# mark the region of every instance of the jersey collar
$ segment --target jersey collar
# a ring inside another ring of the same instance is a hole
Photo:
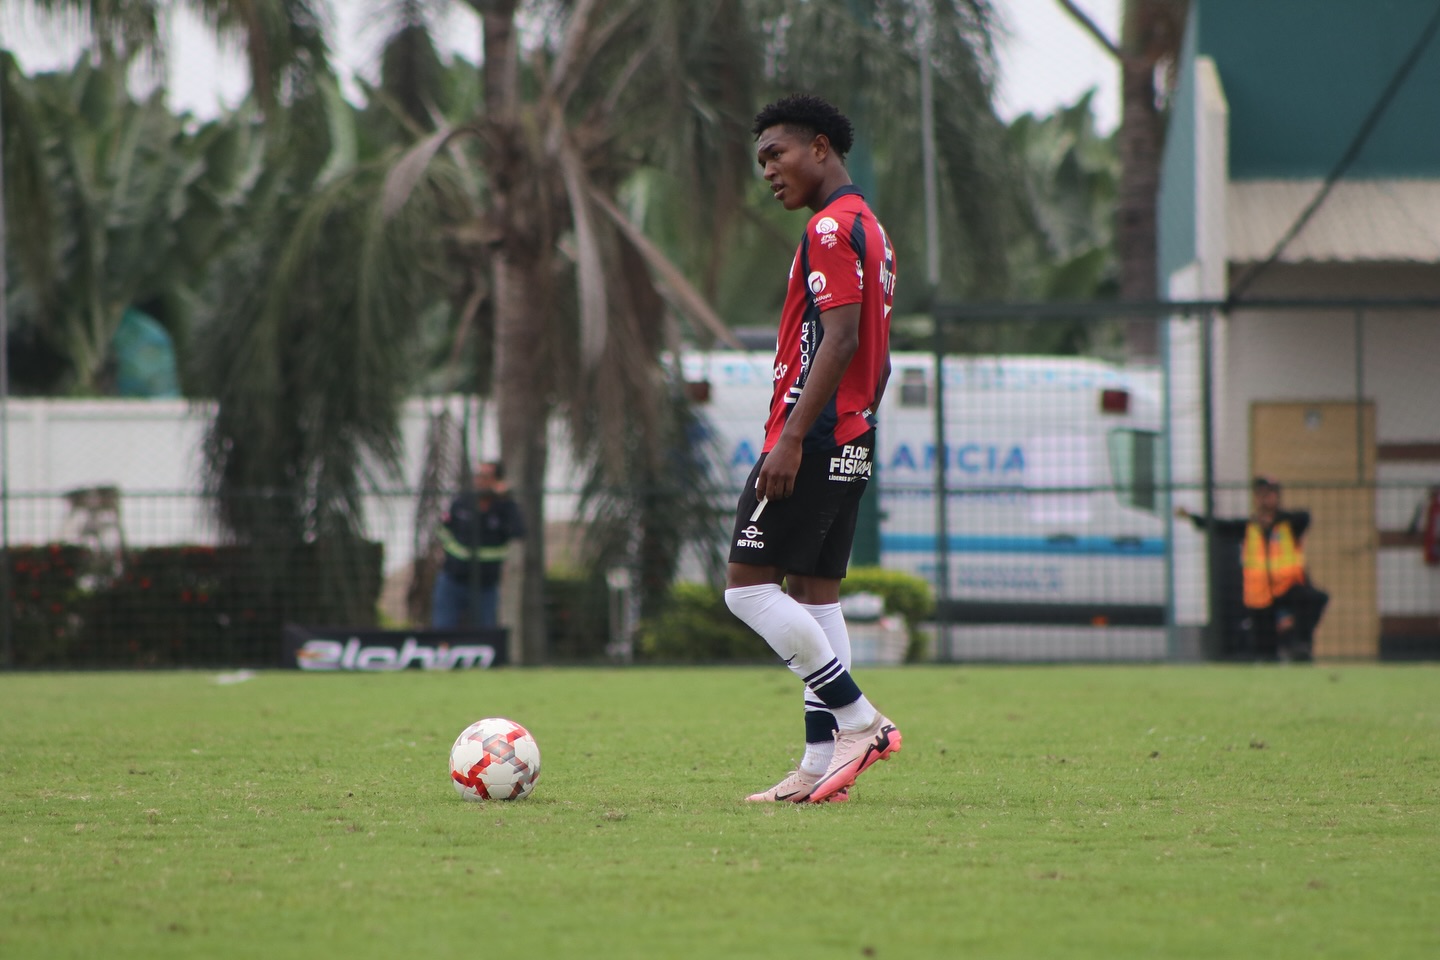
[[[847,184],[837,189],[826,199],[822,205],[822,209],[830,205],[842,197],[848,195],[853,195],[860,196],[863,200],[863,193],[853,184]]]

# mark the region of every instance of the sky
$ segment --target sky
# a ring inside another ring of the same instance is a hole
[[[999,42],[999,84],[996,111],[1007,121],[1026,112],[1044,114],[1074,102],[1088,89],[1097,88],[1094,106],[1098,130],[1107,134],[1117,125],[1119,116],[1118,67],[1112,58],[1053,0],[992,0],[1005,31]],[[244,62],[237,50],[218,49],[200,22],[184,11],[171,14],[171,55],[166,67],[172,108],[210,117],[241,100],[248,83]],[[77,55],[80,43],[64,29],[8,2],[0,16],[0,44],[14,50],[26,72],[67,67]],[[354,0],[332,0],[339,40],[335,54],[341,75],[370,74],[383,33],[359,12],[365,5]],[[445,33],[474,60],[480,44],[477,17],[463,4],[456,3]],[[1120,0],[1077,0],[1077,4],[1113,39],[1117,38]]]

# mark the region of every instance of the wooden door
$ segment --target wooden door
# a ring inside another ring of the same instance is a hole
[[[1315,638],[1316,657],[1373,658],[1378,654],[1379,622],[1376,587],[1376,533],[1374,483],[1376,455],[1375,411],[1372,403],[1324,401],[1312,403],[1255,402],[1251,409],[1251,461],[1254,473],[1271,475],[1283,485],[1282,508],[1310,510],[1312,520],[1304,545],[1312,581],[1330,593],[1331,602]]]

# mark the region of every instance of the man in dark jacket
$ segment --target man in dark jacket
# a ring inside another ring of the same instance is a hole
[[[439,629],[453,629],[466,624],[479,627],[497,626],[500,577],[509,541],[525,536],[523,518],[504,481],[503,465],[498,462],[484,462],[477,466],[474,477],[474,490],[453,499],[438,535],[445,554],[444,565],[437,576],[432,601],[432,627]]]

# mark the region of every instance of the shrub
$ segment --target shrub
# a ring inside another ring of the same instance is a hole
[[[603,576],[552,576],[546,579],[545,592],[547,642],[547,656],[550,661],[559,663],[596,661],[605,658],[610,632],[609,601],[608,589]]]
[[[17,546],[9,548],[7,555],[10,563],[9,582],[10,625],[14,646],[15,663],[20,666],[42,666],[61,662],[79,639],[83,624],[76,614],[76,605],[85,596],[78,580],[88,561],[89,551],[79,546],[52,544],[40,546]]]
[[[663,611],[640,622],[636,640],[636,658],[654,662],[771,662],[774,656],[765,642],[728,610],[721,590],[706,584],[678,583],[673,586]],[[934,597],[926,581],[911,574],[874,567],[853,568],[841,585],[841,596],[863,592],[874,593],[885,599],[884,612],[904,618],[909,638],[906,661],[923,660],[924,638],[918,626],[934,612]]]
[[[636,651],[638,659],[662,662],[765,662],[774,658],[765,642],[730,612],[724,601],[722,591],[706,584],[678,583],[673,586],[664,610],[657,615],[642,621],[637,632]]]
[[[188,545],[152,547],[127,551],[117,575],[87,587],[81,574],[91,559],[82,547],[55,545],[11,548],[11,601],[15,612],[16,664],[35,667],[280,666],[285,622],[364,627],[372,624],[381,581],[384,545],[364,542],[358,546],[360,572],[346,598],[328,598],[318,594],[319,566],[327,561],[321,544],[305,544],[292,549],[283,578],[263,575],[264,556],[241,547]]]
[[[925,659],[925,639],[919,625],[934,615],[935,609],[934,595],[928,583],[917,575],[878,567],[857,567],[849,570],[841,585],[841,597],[857,593],[872,593],[883,597],[885,613],[900,616],[905,620],[909,639],[905,657],[905,662],[915,662]]]

